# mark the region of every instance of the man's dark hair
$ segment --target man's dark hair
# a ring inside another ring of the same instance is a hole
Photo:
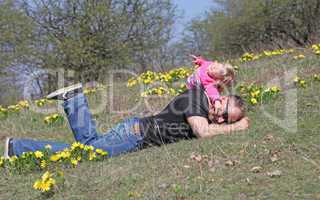
[[[241,118],[244,117],[246,110],[246,106],[244,101],[240,96],[236,95],[230,95],[227,97],[229,97],[232,102],[233,102],[234,106],[238,107],[242,112],[242,114]]]

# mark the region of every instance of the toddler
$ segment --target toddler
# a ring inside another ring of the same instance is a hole
[[[215,61],[208,61],[200,57],[195,56],[191,55],[194,59],[193,63],[196,64],[197,68],[195,72],[190,76],[188,77],[187,82],[187,89],[191,89],[198,85],[202,85],[204,88],[210,100],[211,105],[216,105],[214,106],[220,107],[220,102],[219,100],[220,94],[223,90],[223,86],[225,85],[229,86],[234,79],[234,71],[231,65],[219,63]]]

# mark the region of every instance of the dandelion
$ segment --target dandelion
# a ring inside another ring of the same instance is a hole
[[[257,99],[255,98],[251,98],[250,101],[252,105],[256,105],[257,103]]]
[[[255,90],[257,91],[251,92],[251,96],[254,97],[254,98],[259,96],[260,92],[260,90]]]
[[[79,142],[74,142],[71,146],[71,150],[74,150],[79,147],[80,149],[81,143]]]
[[[74,167],[78,165],[78,160],[76,159],[71,159],[70,161],[71,163]]]
[[[57,114],[51,114],[53,115],[46,116],[44,119],[44,123],[49,125],[55,123],[59,121],[63,121],[63,117],[61,115]]]
[[[276,93],[280,92],[280,88],[276,87],[278,86],[273,86],[272,88],[271,86],[271,91],[275,93]]]
[[[71,154],[71,152],[67,149],[63,150],[65,151],[60,152],[60,156],[62,159],[66,159],[70,158]]]
[[[300,87],[305,88],[306,86],[306,81],[302,80],[300,80],[299,83]]]
[[[91,161],[95,159],[96,158],[96,154],[95,153],[91,151],[89,154],[89,160]]]
[[[58,154],[55,154],[51,156],[50,155],[50,160],[53,162],[58,162],[56,161],[60,160],[61,157],[60,154],[56,153]]]
[[[96,153],[101,154],[99,155],[106,156],[107,154],[107,152],[106,152],[101,149],[96,149],[96,151],[95,149]]]
[[[135,86],[138,82],[135,78],[130,78],[132,79],[129,79],[127,83],[127,87],[131,87]]]
[[[84,148],[85,151],[93,151],[94,149],[94,147],[92,146],[85,145]]]
[[[39,190],[42,192],[46,192],[50,191],[50,190],[56,183],[56,181],[52,178],[53,174],[52,174],[48,171],[46,172],[42,175],[41,179],[35,181],[34,185],[33,186],[34,189]]]
[[[12,163],[13,163],[18,160],[18,157],[16,156],[12,156],[9,158],[9,162]]]
[[[19,101],[17,105],[18,105],[22,108],[24,109],[28,109],[29,108],[29,104],[28,101],[24,100],[23,101]]]
[[[48,163],[44,160],[43,159],[40,163],[40,168],[42,169],[46,168],[47,164]]]
[[[34,154],[37,159],[38,157],[38,159],[43,157],[44,156],[42,152],[40,151],[35,151]]]
[[[2,155],[0,158],[0,167],[3,167],[4,165],[5,159]]]

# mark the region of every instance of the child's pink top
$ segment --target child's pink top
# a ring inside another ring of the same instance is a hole
[[[207,61],[202,58],[198,58],[193,62],[197,65],[199,65],[198,69],[192,75],[188,77],[187,84],[187,89],[191,89],[200,84],[203,86],[212,104],[215,100],[220,98],[220,94],[216,86],[217,80],[207,74],[209,66],[214,62],[210,61]]]

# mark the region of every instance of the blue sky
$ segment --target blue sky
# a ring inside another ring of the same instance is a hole
[[[179,11],[182,11],[183,13],[183,18],[179,20],[178,21],[175,26],[175,33],[180,33],[183,29],[183,28],[192,18],[200,16],[208,10],[214,5],[213,0],[173,0],[173,1],[178,7]]]

